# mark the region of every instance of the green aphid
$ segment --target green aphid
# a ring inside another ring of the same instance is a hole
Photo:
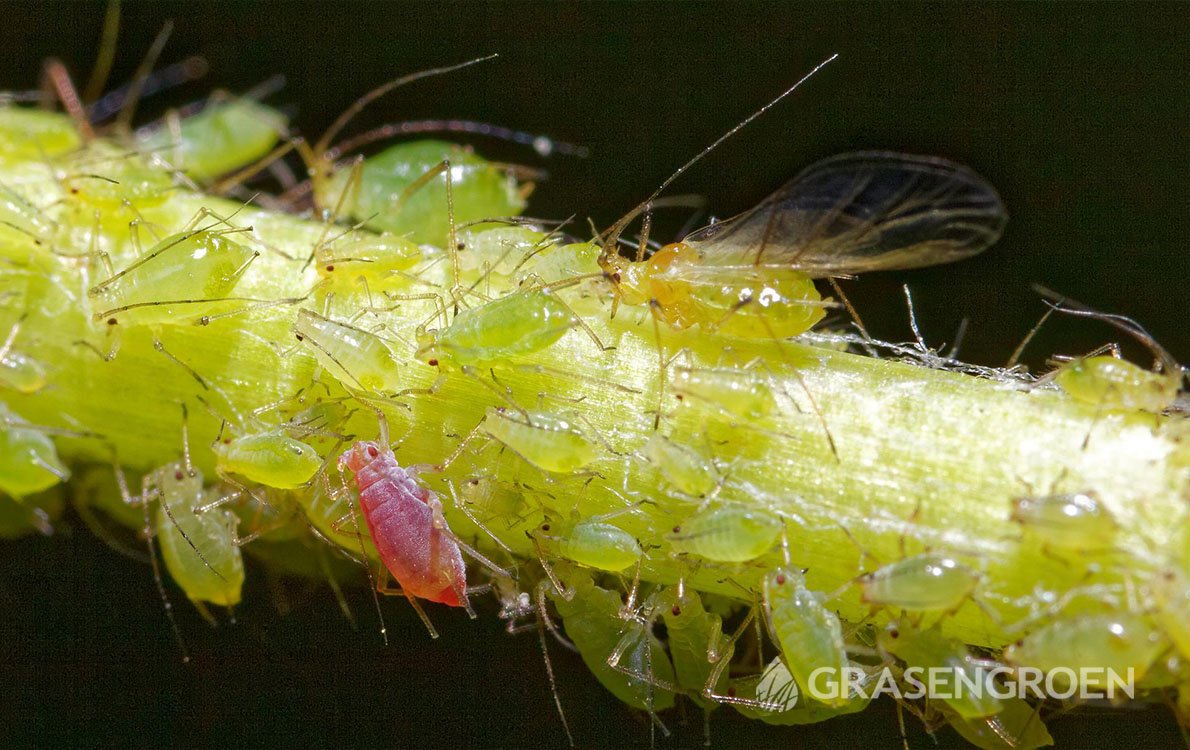
[[[920,629],[905,617],[880,630],[877,641],[879,648],[903,661],[908,668],[919,670],[918,680],[925,682],[931,669],[947,676],[946,691],[951,697],[941,699],[963,719],[977,719],[995,716],[1005,709],[1003,702],[991,694],[992,686],[989,667],[978,662],[963,643],[943,636],[937,628]]]
[[[769,631],[779,646],[786,665],[804,694],[814,687],[811,683],[815,671],[824,670],[836,680],[842,681],[850,665],[846,651],[839,617],[825,605],[822,595],[809,589],[801,572],[787,566],[777,568],[764,577],[762,588],[764,608]],[[844,707],[854,698],[839,691],[840,695],[815,697],[820,703],[835,708]]]
[[[697,592],[685,586],[669,586],[653,598],[651,610],[660,617],[666,628],[667,643],[674,668],[677,686],[706,711],[714,710],[719,704],[703,695],[708,689],[716,695],[726,690],[727,673],[723,671],[713,685],[711,675],[717,663],[730,660],[734,652],[734,644],[723,632],[722,616],[707,610]]]
[[[639,562],[644,554],[639,543],[633,535],[603,520],[606,516],[582,520],[576,517],[569,522],[545,521],[531,535],[541,551],[556,557],[561,557],[583,566],[610,572],[620,572]]]
[[[772,660],[760,676],[732,680],[731,685],[735,698],[730,704],[743,715],[773,725],[803,725],[819,723],[836,717],[863,711],[871,701],[870,692],[861,681],[860,689],[849,693],[850,699],[838,706],[829,706],[804,695],[781,657]]]
[[[766,512],[729,504],[712,508],[694,515],[677,527],[667,537],[674,552],[694,554],[712,561],[738,563],[750,561],[764,554],[772,549],[783,528],[782,522],[775,516]]]
[[[1063,366],[1054,379],[1059,386],[1076,400],[1093,407],[1109,410],[1138,410],[1160,413],[1176,400],[1182,377],[1181,372],[1154,372],[1127,361],[1110,356],[1098,356],[1082,359],[1077,359]]]
[[[0,403],[0,491],[17,499],[43,491],[69,479],[70,472],[59,458],[54,442],[45,432],[32,425]]]
[[[1130,613],[1081,615],[1072,619],[1057,619],[1006,648],[1003,655],[1005,661],[1015,666],[1036,668],[1048,673],[1056,669],[1055,680],[1064,688],[1067,674],[1077,677],[1084,668],[1085,687],[1092,689],[1106,689],[1112,682],[1112,675],[1126,680],[1131,669],[1132,679],[1139,681],[1164,649],[1168,647],[1168,642],[1145,616]]]
[[[406,237],[417,243],[446,247],[449,222],[445,173],[433,176],[426,184],[406,195],[406,191],[419,179],[449,159],[454,222],[459,225],[486,218],[507,217],[519,214],[526,205],[515,178],[503,169],[478,156],[469,148],[438,140],[423,140],[394,145],[363,161],[357,184],[353,184],[352,169],[337,170],[317,196],[320,205],[334,207],[346,190],[343,212],[355,221],[363,221],[368,228]]]
[[[547,288],[512,293],[477,307],[461,311],[444,330],[419,333],[418,358],[436,365],[451,364],[458,366],[483,366],[502,363],[546,349],[579,324],[579,320],[573,311]]]
[[[680,492],[691,497],[702,497],[712,492],[719,485],[719,477],[713,461],[693,449],[675,442],[658,432],[653,434],[643,448],[642,453],[668,483]]]
[[[240,601],[244,575],[241,549],[235,542],[237,520],[235,514],[221,508],[202,508],[218,501],[218,497],[203,490],[203,476],[196,470],[187,468],[180,462],[160,468],[146,478],[147,500],[157,499],[158,505],[154,518],[154,528],[166,567],[173,579],[192,601],[209,603],[222,606],[233,606]]]
[[[39,160],[60,155],[78,148],[82,142],[71,118],[63,114],[32,108],[6,106],[0,108],[0,162],[11,163]]]
[[[542,412],[530,412],[524,414],[497,407],[488,409],[479,430],[506,446],[528,462],[545,471],[564,474],[575,472],[587,467],[600,457],[600,446],[590,438],[571,420]]]
[[[980,581],[978,573],[946,555],[935,553],[923,553],[892,563],[860,577],[861,601],[871,604],[887,606],[913,612],[956,610],[966,602]]]
[[[133,325],[192,324],[213,309],[214,304],[227,299],[231,295],[247,267],[260,254],[227,237],[227,231],[206,229],[178,233],[165,238],[128,266],[90,289],[89,294],[97,300],[94,319],[110,325]]]
[[[584,662],[601,684],[623,702],[633,707],[654,712],[666,710],[674,705],[674,692],[657,687],[653,682],[633,675],[651,675],[654,680],[668,684],[675,683],[673,667],[663,645],[649,630],[629,623],[619,617],[623,604],[620,594],[597,586],[587,573],[577,572],[566,576],[573,597],[568,600],[553,590],[550,595],[564,624],[567,637],[573,642]],[[609,665],[608,656],[620,649],[619,670]],[[628,628],[635,628],[635,636],[624,642]]]
[[[348,324],[332,320],[309,310],[300,310],[293,329],[299,341],[311,347],[317,361],[347,388],[379,393],[399,390],[401,386],[399,361],[380,336]]]
[[[216,456],[216,466],[220,474],[233,474],[264,486],[282,489],[294,489],[307,484],[317,473],[323,464],[323,460],[312,447],[277,430],[221,440],[215,443],[213,450]]]
[[[0,184],[0,258],[20,264],[26,264],[34,254],[41,252],[49,246],[54,234],[54,225],[40,209],[25,200],[20,194]]]
[[[73,201],[81,203],[89,209],[106,209],[109,213],[121,208],[120,217],[125,215],[122,209],[146,209],[162,204],[174,188],[173,178],[165,168],[153,165],[137,153],[120,149],[105,141],[93,141],[72,156],[65,166],[67,171],[62,183]]]
[[[949,725],[966,740],[981,750],[1034,750],[1038,748],[1052,746],[1054,742],[1036,708],[1019,697],[1002,699],[1003,707],[998,713],[988,717],[966,719],[953,711],[943,711]]]
[[[1073,552],[1102,550],[1111,546],[1119,527],[1118,522],[1104,504],[1092,493],[1071,493],[1067,494],[1054,494],[1038,497],[1023,497],[1014,499],[1010,518],[1048,546]]]
[[[256,162],[268,154],[286,130],[287,120],[279,111],[249,99],[234,99],[210,104],[199,113],[181,120],[177,133],[167,125],[157,129],[137,144],[144,152],[156,154],[198,182],[203,183]]]
[[[415,266],[425,255],[422,247],[408,239],[390,234],[375,235],[362,233],[353,233],[343,240],[331,244],[321,245],[316,249],[315,258],[319,275],[325,279],[356,284],[362,277],[372,291],[383,291],[393,286],[407,283],[409,277],[401,274]]]
[[[683,367],[674,367],[671,389],[678,399],[684,401],[688,399],[715,406],[731,417],[747,422],[765,417],[776,409],[776,400],[767,379],[756,369],[710,369]]]

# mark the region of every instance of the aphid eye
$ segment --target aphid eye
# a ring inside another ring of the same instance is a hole
[[[223,442],[225,445],[229,445],[233,442],[231,438],[224,438]]]
[[[889,636],[894,639],[899,638],[899,630],[895,629],[889,629]]]
[[[736,693],[736,690],[734,686],[729,686],[726,692],[729,697],[734,697]]]
[[[685,397],[681,394],[675,394],[675,398],[679,401],[682,401]]]
[[[367,453],[370,458],[376,458],[379,454],[379,452],[375,446],[367,446]]]
[[[463,242],[458,242],[456,246],[457,250],[461,251],[465,249],[465,243]]]
[[[295,334],[296,338],[299,342],[304,340],[303,336],[300,334]]]
[[[612,281],[617,284],[620,283],[621,279],[621,274],[618,272],[616,272],[612,274]]]
[[[174,477],[176,481],[181,481],[184,477],[184,473],[179,470],[175,472]]]
[[[546,523],[541,525],[541,530],[546,532],[550,531],[550,524]]]
[[[108,325],[116,325],[117,323],[117,319],[113,317],[108,319],[107,322]]]
[[[437,359],[433,358],[427,361],[428,366],[437,367],[439,363]]]
[[[674,526],[672,530],[672,533],[677,534],[681,532],[681,527],[679,526]]]
[[[778,574],[775,579],[776,583],[779,585],[784,585],[786,581],[786,577],[782,574]]]
[[[335,267],[334,265],[327,265],[324,269],[328,272],[333,272]]]
[[[671,610],[671,614],[675,617],[681,615],[681,609],[679,605],[674,605]]]

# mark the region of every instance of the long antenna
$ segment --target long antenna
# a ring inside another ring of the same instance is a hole
[[[619,236],[631,221],[644,210],[673,182],[686,171],[732,136],[787,97],[825,66],[840,56],[836,53],[821,62],[789,88],[722,135],[709,146],[700,152],[677,170],[668,178],[648,197],[612,226],[603,247],[603,257],[609,257],[615,254]]]
[[[420,71],[394,79],[376,88],[360,97],[337,118],[315,146],[315,152],[321,155],[328,150],[333,139],[354,117],[372,102],[397,88],[420,79],[448,73],[482,62],[497,58],[497,53],[453,65]]]

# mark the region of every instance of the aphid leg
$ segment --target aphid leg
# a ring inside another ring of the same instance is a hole
[[[223,178],[210,187],[208,192],[215,195],[222,195],[267,169],[275,162],[295,148],[294,140],[287,140],[269,153],[255,162],[230,175]]]
[[[380,623],[381,633],[384,645],[388,646],[387,630],[377,594],[379,590],[365,546],[356,509],[356,501],[346,483],[346,478],[340,475],[340,481],[344,495],[347,499],[349,515],[354,527],[354,532],[369,581],[373,599]],[[380,569],[386,580],[388,572],[381,562]],[[337,534],[336,521],[332,528]]]
[[[538,605],[536,612],[536,628],[550,689],[556,708],[570,747],[575,747],[575,743],[569,727],[557,688],[557,683],[551,661],[549,657],[545,634],[548,617],[542,609],[544,602]],[[539,586],[539,591],[543,590]]]
[[[567,588],[557,576],[554,570],[546,560],[544,552],[538,539],[533,535],[526,532],[532,541],[539,562],[550,583],[558,594],[566,601],[572,601],[576,593],[576,589],[572,588]]]
[[[474,525],[488,535],[493,542],[511,556],[515,555],[511,548],[502,541],[483,523],[474,514],[458,496],[454,483],[451,479],[447,478],[446,483],[452,498],[455,509],[459,511]]]
[[[174,614],[172,603],[168,596],[161,573],[161,566],[158,560],[154,540],[154,532],[149,511],[149,497],[143,493],[135,497],[131,496],[125,475],[119,461],[116,449],[112,447],[112,467],[121,498],[125,505],[132,506],[139,504],[142,510],[143,530],[155,584],[172,631],[182,653],[183,663],[188,663],[190,659],[189,653]]]
[[[761,710],[779,711],[784,707],[757,700],[742,698],[734,695],[734,691],[730,691],[726,694],[719,694],[715,692],[715,687],[730,664],[730,658],[735,649],[735,645],[757,618],[755,605],[734,632],[723,649],[721,656],[715,663],[702,692],[704,698],[718,702],[742,705]]]
[[[144,58],[136,70],[125,105],[116,120],[115,127],[118,132],[130,133],[135,111],[140,100],[146,83],[172,32],[173,26],[172,21],[167,21],[150,46]]]
[[[1012,353],[1005,366],[1005,369],[1010,370],[1015,368],[1026,348],[1055,310],[1053,306],[1047,306],[1046,310],[1034,326],[1029,331]]]
[[[381,583],[376,589],[377,593],[387,596],[404,596],[413,608],[427,629],[432,639],[437,639],[439,635],[426,613],[416,598],[412,595],[388,584],[389,575],[387,569],[381,564],[380,569]],[[465,596],[459,600],[466,603]]]
[[[353,614],[327,557],[323,545],[316,545],[315,553],[318,559],[319,565],[341,611],[353,630],[358,630],[358,624]]]

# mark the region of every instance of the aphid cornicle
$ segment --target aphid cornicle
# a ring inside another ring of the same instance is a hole
[[[618,254],[617,237],[631,219],[649,206],[647,201],[613,227],[599,262],[625,304],[648,304],[665,323],[681,330],[696,325],[710,332],[745,338],[787,338],[807,331],[825,315],[824,303],[812,280],[875,271],[918,268],[961,260],[984,251],[998,239],[1007,219],[996,190],[974,172],[942,159],[883,152],[862,152],[831,157],[808,168],[753,209],[690,234],[679,243],[667,245],[647,260],[628,261]]]
[[[239,602],[245,574],[240,547],[235,543],[237,518],[232,512],[221,508],[200,509],[207,505],[218,502],[218,497],[204,491],[202,474],[180,462],[162,467],[146,477],[144,502],[158,501],[154,527],[166,567],[173,579],[192,601],[209,603],[222,606],[233,606]]]
[[[404,595],[412,601],[415,597],[456,607],[467,606],[465,567],[459,545],[450,533],[437,495],[419,483],[397,463],[395,456],[386,444],[361,440],[341,456],[339,464],[353,473],[359,496],[359,504],[371,538],[385,567],[399,584]]]
[[[165,238],[128,266],[90,289],[89,295],[100,300],[94,319],[108,324],[139,325],[179,324],[193,322],[210,310],[212,305],[231,294],[248,266],[258,253],[229,238],[226,230],[199,229],[176,234]]]
[[[673,552],[694,554],[713,561],[721,562],[740,563],[752,560],[772,550],[784,526],[778,517],[766,512],[729,504],[712,508],[689,518],[667,535]]]
[[[978,573],[948,556],[936,553],[923,553],[894,562],[862,576],[858,580],[861,591],[861,601],[871,604],[887,606],[913,612],[954,610],[963,605],[974,591],[980,580]]]

